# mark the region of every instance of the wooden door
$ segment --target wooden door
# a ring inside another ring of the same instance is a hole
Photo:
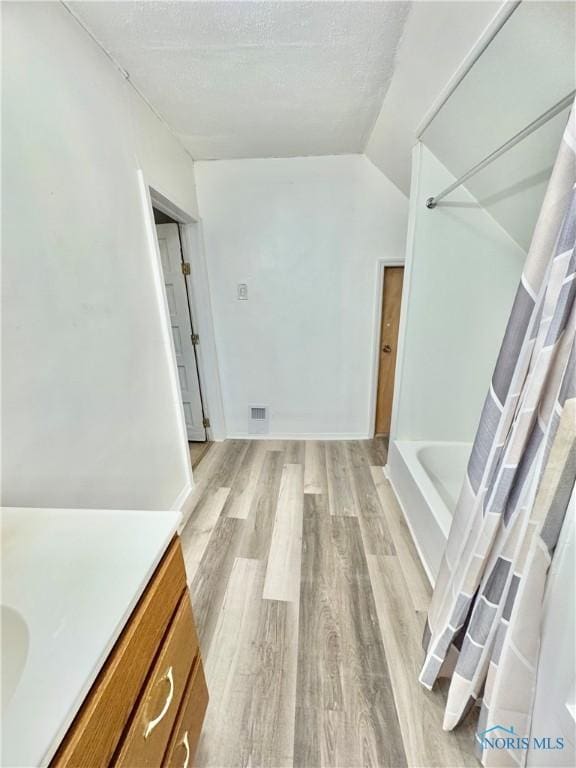
[[[388,435],[390,431],[394,386],[394,381],[400,313],[404,267],[385,267],[384,274],[380,342],[379,365],[375,433]]]
[[[203,424],[203,411],[199,380],[194,348],[192,341],[192,329],[185,280],[182,270],[182,257],[177,223],[156,224],[166,294],[170,317],[181,393],[188,437],[189,441],[205,441],[206,433]]]

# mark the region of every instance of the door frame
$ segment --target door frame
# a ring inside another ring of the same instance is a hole
[[[223,404],[207,270],[205,258],[201,219],[193,216],[173,202],[150,183],[143,172],[139,169],[138,174],[146,227],[153,256],[152,269],[159,305],[162,309],[160,313],[161,328],[165,347],[171,363],[169,371],[173,394],[177,406],[179,426],[182,437],[182,449],[186,455],[186,464],[189,468],[191,484],[192,475],[184,413],[178,377],[177,366],[168,307],[165,292],[163,274],[153,212],[153,207],[168,215],[179,224],[183,259],[190,263],[193,280],[188,276],[182,276],[187,282],[190,311],[195,331],[200,337],[200,344],[196,347],[199,380],[207,416],[212,424],[206,431],[208,440],[220,441],[226,438]]]
[[[380,356],[381,328],[384,290],[384,279],[386,267],[405,267],[405,258],[401,257],[382,257],[377,260],[376,267],[375,294],[373,316],[373,340],[371,386],[369,402],[369,425],[368,436],[372,439],[375,435],[375,426]],[[394,383],[396,384],[398,368],[398,354]]]

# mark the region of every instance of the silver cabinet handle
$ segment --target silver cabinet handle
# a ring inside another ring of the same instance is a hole
[[[183,763],[181,768],[188,768],[190,756],[190,748],[189,744],[188,731],[186,731],[182,739],[181,743],[184,747],[186,751],[186,755]]]
[[[144,738],[148,738],[152,732],[165,716],[173,699],[174,691],[173,669],[171,665],[166,673],[159,682],[166,680],[169,682],[169,689],[168,694],[161,711],[158,716],[147,723],[144,733]]]

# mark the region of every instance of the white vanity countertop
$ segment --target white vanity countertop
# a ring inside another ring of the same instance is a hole
[[[2,703],[2,766],[44,766],[49,763],[173,537],[180,521],[180,512],[5,508],[1,510],[2,560],[2,658],[4,670],[11,670],[12,679],[2,684],[13,688],[12,696]],[[17,673],[27,647],[27,651],[19,680]]]

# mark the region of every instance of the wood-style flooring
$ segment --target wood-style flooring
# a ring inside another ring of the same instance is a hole
[[[200,442],[188,442],[192,467],[195,468],[200,462],[212,445],[212,442],[206,441]]]
[[[452,734],[442,731],[444,691],[427,692],[417,681],[422,654],[420,637],[431,592],[394,494],[381,469],[386,459],[386,443],[380,438],[372,441],[321,442],[232,440],[213,445],[194,471],[196,486],[191,515],[181,537],[204,660],[210,700],[194,765],[218,768],[230,766],[316,768],[321,766],[442,767],[478,766],[473,753],[473,720]]]

